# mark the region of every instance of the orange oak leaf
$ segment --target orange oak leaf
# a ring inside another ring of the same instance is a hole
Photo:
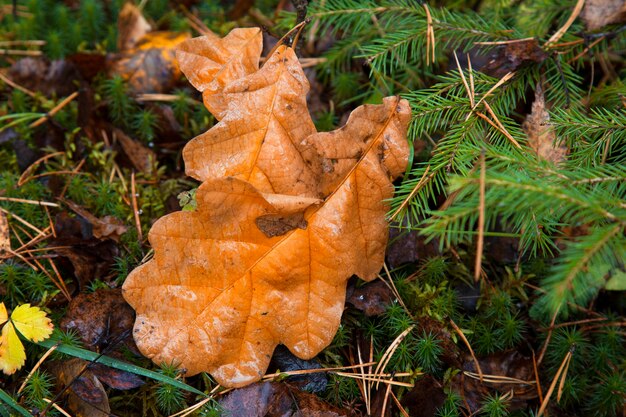
[[[219,120],[223,118],[227,109],[227,105],[221,93],[225,86],[233,81],[255,72],[259,67],[259,59],[262,48],[262,31],[257,28],[242,28],[231,31],[223,40],[217,36],[205,36],[191,39],[179,45],[176,55],[181,70],[187,77],[189,82],[198,90],[203,93],[203,101],[208,110]]]
[[[340,322],[345,300],[346,281],[354,274],[365,280],[375,279],[382,265],[387,239],[387,200],[393,196],[392,180],[404,172],[408,160],[407,128],[411,112],[407,101],[394,97],[385,98],[382,105],[365,105],[354,110],[345,126],[333,132],[318,133],[311,127],[305,99],[308,85],[292,49],[280,46],[260,70],[230,82],[219,92],[227,103],[223,119],[207,133],[191,141],[183,151],[188,172],[204,181],[196,193],[197,210],[172,213],[156,221],[149,234],[155,258],[131,272],[123,286],[124,296],[137,312],[134,335],[139,350],[157,363],[174,363],[191,375],[207,370],[224,386],[239,387],[260,379],[267,368],[274,348],[281,342],[300,358],[312,358],[331,342]]]

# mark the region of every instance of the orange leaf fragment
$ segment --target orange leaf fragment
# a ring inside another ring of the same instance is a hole
[[[300,358],[312,358],[330,343],[339,325],[344,306],[347,280],[354,274],[365,280],[373,280],[382,266],[388,233],[387,213],[394,188],[391,181],[405,171],[409,153],[406,135],[410,114],[408,102],[397,97],[386,97],[381,105],[365,105],[355,109],[344,127],[333,132],[316,133],[305,105],[308,83],[292,49],[280,46],[260,70],[246,74],[247,69],[237,68],[241,77],[214,91],[226,101],[222,120],[208,132],[191,141],[183,152],[188,174],[204,181],[196,193],[197,210],[172,213],[156,221],[149,234],[155,258],[131,272],[124,285],[124,297],[138,313],[133,336],[141,352],[157,363],[172,363],[187,370],[188,376],[207,370],[224,386],[240,387],[260,379],[267,368],[274,348],[281,342]],[[191,80],[194,66],[180,65]],[[198,57],[200,70],[208,68]]]
[[[193,139],[183,150],[187,174],[201,181],[232,176],[251,182],[262,191],[271,193],[319,196],[317,181],[320,172],[314,171],[312,166],[304,163],[303,158],[311,159],[316,157],[302,141],[308,136],[316,132],[315,127],[307,110],[306,99],[309,85],[293,49],[281,45],[260,70],[245,77],[233,81],[221,91],[221,97],[228,103],[229,109],[220,122],[207,132]]]

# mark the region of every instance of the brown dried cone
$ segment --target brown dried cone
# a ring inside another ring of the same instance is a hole
[[[387,239],[387,200],[393,196],[392,180],[404,172],[409,154],[406,133],[411,111],[407,101],[394,97],[385,98],[382,105],[364,105],[353,111],[345,127],[329,133],[315,133],[306,106],[307,81],[291,48],[279,47],[260,70],[250,73],[241,68],[227,70],[242,78],[222,80],[212,92],[227,101],[221,121],[208,132],[191,141],[184,151],[187,173],[204,181],[197,191],[197,211],[172,213],[158,220],[148,235],[155,252],[154,259],[132,271],[124,285],[124,296],[137,312],[134,334],[139,349],[157,363],[174,363],[191,375],[207,370],[224,386],[239,387],[261,379],[277,344],[282,343],[303,360],[315,356],[331,342],[340,322],[345,300],[346,281],[353,273],[365,280],[374,280],[382,265]],[[217,61],[207,52],[203,59],[179,53],[180,67],[196,85],[208,85],[236,59]],[[214,38],[191,39],[198,51],[212,51]],[[187,42],[181,49],[191,48]]]

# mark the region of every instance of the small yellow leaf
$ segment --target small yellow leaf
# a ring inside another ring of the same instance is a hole
[[[31,307],[30,304],[24,304],[15,308],[11,315],[11,320],[20,334],[29,340],[34,342],[38,342],[46,339],[51,335],[53,328],[51,321],[46,315],[46,313],[37,307]]]
[[[8,315],[6,307],[2,301],[0,304],[0,326],[8,320]]]
[[[12,323],[10,322],[3,327],[0,337],[0,369],[5,374],[10,375],[23,366],[26,358],[24,346],[22,344],[18,336]]]

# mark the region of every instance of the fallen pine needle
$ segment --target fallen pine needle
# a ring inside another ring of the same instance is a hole
[[[485,154],[484,149],[481,151],[480,162],[480,172],[479,195],[479,204],[478,233],[476,253],[474,277],[474,282],[479,282],[482,268],[482,260],[484,239],[485,217],[485,193],[486,171]]]
[[[0,201],[4,201],[15,202],[30,204],[44,206],[55,207],[59,207],[59,205],[55,203],[43,201],[33,200],[24,199],[18,198],[4,197],[0,196]]]
[[[49,112],[42,117],[37,120],[29,125],[29,128],[34,128],[39,126],[44,123],[51,118],[79,95],[77,91],[67,97],[58,104]]]

